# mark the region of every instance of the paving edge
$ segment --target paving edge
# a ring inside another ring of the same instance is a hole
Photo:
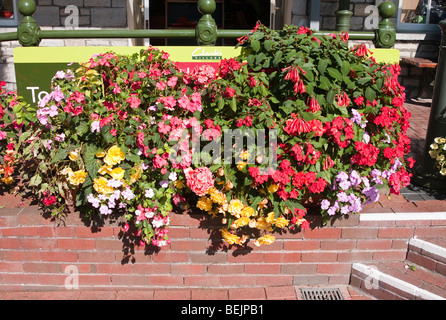
[[[446,260],[446,248],[437,245],[414,237],[409,240],[409,245],[417,248],[423,251],[442,258]]]
[[[446,300],[446,299],[409,283],[384,273],[375,268],[365,265],[361,263],[352,263],[352,269],[366,276],[365,280],[372,284],[379,283],[384,283],[392,287],[402,291],[417,298],[420,298],[426,300]]]
[[[360,214],[360,221],[397,221],[420,220],[446,220],[446,212],[403,212],[399,213],[364,213]]]

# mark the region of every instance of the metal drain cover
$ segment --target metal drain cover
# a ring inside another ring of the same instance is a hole
[[[303,300],[344,300],[343,296],[338,288],[300,288]]]

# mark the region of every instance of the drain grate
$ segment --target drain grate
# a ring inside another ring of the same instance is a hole
[[[338,288],[300,288],[303,300],[344,300],[343,296]]]

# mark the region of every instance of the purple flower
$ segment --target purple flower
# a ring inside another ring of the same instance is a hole
[[[342,171],[341,172],[340,171],[336,177],[336,181],[344,181],[349,179],[347,178],[349,178],[347,173]]]
[[[360,184],[362,180],[361,179],[360,175],[354,170],[353,170],[350,175],[350,181],[351,181],[353,186],[356,187]]]
[[[132,200],[135,196],[131,189],[129,188],[125,188],[125,190],[121,192],[121,196],[126,200]]]
[[[348,190],[351,186],[351,182],[347,180],[342,180],[339,184],[340,188],[343,190]]]
[[[321,209],[326,210],[328,209],[330,205],[330,201],[326,199],[323,199],[321,202]]]
[[[346,193],[345,192],[341,192],[337,194],[338,201],[343,202],[348,202],[349,200],[349,199]]]

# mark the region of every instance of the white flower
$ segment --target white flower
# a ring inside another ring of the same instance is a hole
[[[169,175],[169,180],[174,181],[178,180],[177,179],[177,174],[175,172],[171,172]]]
[[[94,132],[100,132],[100,121],[93,121],[91,125],[91,130],[92,134]]]
[[[169,184],[169,181],[167,180],[164,180],[160,181],[160,186],[163,188],[167,188]]]
[[[148,198],[153,198],[154,194],[154,193],[153,189],[149,189],[145,190],[145,197]]]

